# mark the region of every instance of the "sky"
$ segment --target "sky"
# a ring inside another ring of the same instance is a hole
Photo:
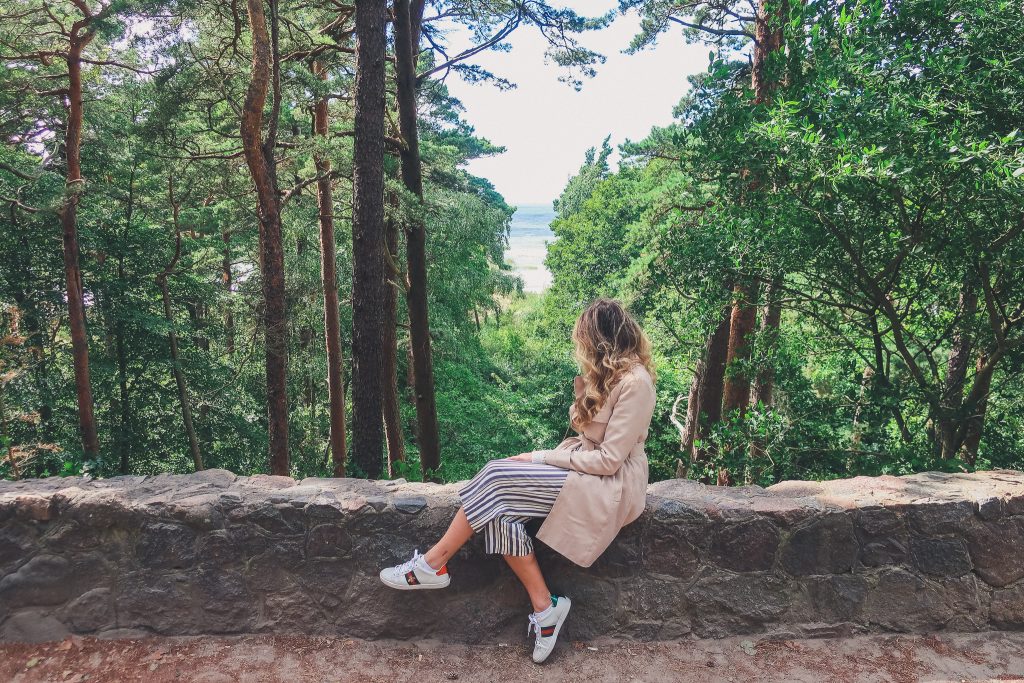
[[[587,148],[598,146],[609,133],[613,148],[625,141],[643,139],[653,126],[670,124],[672,109],[688,88],[687,76],[708,68],[708,47],[684,43],[680,29],[662,34],[656,45],[634,55],[622,54],[640,23],[635,13],[617,17],[607,29],[583,34],[583,44],[607,57],[594,78],[585,78],[581,92],[558,80],[564,69],[544,62],[544,42],[535,29],[520,26],[509,39],[512,49],[508,52],[487,51],[476,57],[474,62],[519,86],[504,92],[492,84],[468,84],[453,74],[446,79],[450,93],[465,104],[464,118],[476,129],[476,134],[508,149],[504,154],[470,161],[467,167],[470,173],[489,179],[511,205],[548,204],[559,196],[567,180],[580,168]],[[558,3],[594,17],[618,6],[615,0],[593,0]],[[618,159],[617,152],[612,157],[613,169]]]

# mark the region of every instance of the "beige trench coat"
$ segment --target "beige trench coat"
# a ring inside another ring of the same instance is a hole
[[[622,527],[637,519],[645,509],[648,478],[648,462],[644,448],[656,401],[655,385],[646,368],[638,362],[622,376],[591,423],[583,427],[583,432],[566,439],[553,449],[536,451],[543,454],[545,463],[571,470],[536,538],[579,565],[587,568],[605,551]],[[571,419],[575,412],[574,404],[569,411]]]

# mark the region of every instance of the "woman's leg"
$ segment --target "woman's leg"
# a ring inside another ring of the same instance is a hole
[[[459,509],[445,534],[424,556],[425,563],[438,570],[479,530],[485,531],[485,552],[515,556],[531,556],[532,562],[512,564],[517,560],[509,560],[509,564],[524,583],[534,602],[550,597],[540,593],[546,586],[532,551],[529,537],[522,526],[522,522],[532,517],[546,515],[567,475],[565,470],[549,466],[540,466],[508,460],[498,460],[487,463],[459,492],[463,504]],[[515,516],[508,514],[514,510]]]
[[[515,555],[505,554],[503,557],[527,590],[535,612],[541,612],[551,605],[551,595],[540,569],[534,551],[526,555]]]
[[[464,509],[460,507],[446,532],[442,537],[424,556],[425,561],[434,569],[439,569],[470,539],[474,532],[468,521]]]

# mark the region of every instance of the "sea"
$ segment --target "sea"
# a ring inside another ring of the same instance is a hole
[[[540,205],[518,205],[511,222],[510,229],[509,246],[505,253],[505,260],[512,266],[514,271],[523,278],[525,292],[542,292],[550,286],[552,277],[543,262],[546,255],[547,245],[556,239],[549,225],[556,216],[550,203]]]

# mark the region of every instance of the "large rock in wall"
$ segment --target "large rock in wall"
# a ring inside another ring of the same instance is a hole
[[[408,559],[415,547],[424,550],[445,530],[458,505],[457,485],[412,484],[341,479],[293,479],[269,476],[239,477],[220,469],[195,474],[113,478],[86,482],[72,477],[0,483],[0,640],[56,639],[67,634],[195,634],[274,632],[486,642],[524,637],[529,604],[525,593],[499,556],[483,555],[481,539],[475,537],[449,565],[453,584],[441,591],[394,591],[378,582],[379,568]],[[678,479],[650,485],[646,514],[626,528],[593,567],[581,569],[538,543],[538,556],[554,593],[571,595],[574,606],[564,633],[573,640],[607,636],[646,639],[761,633],[789,636],[837,635],[873,631],[1024,629],[1024,473],[1002,470],[970,474],[936,474],[813,482],[791,481],[768,487],[716,488]]]

